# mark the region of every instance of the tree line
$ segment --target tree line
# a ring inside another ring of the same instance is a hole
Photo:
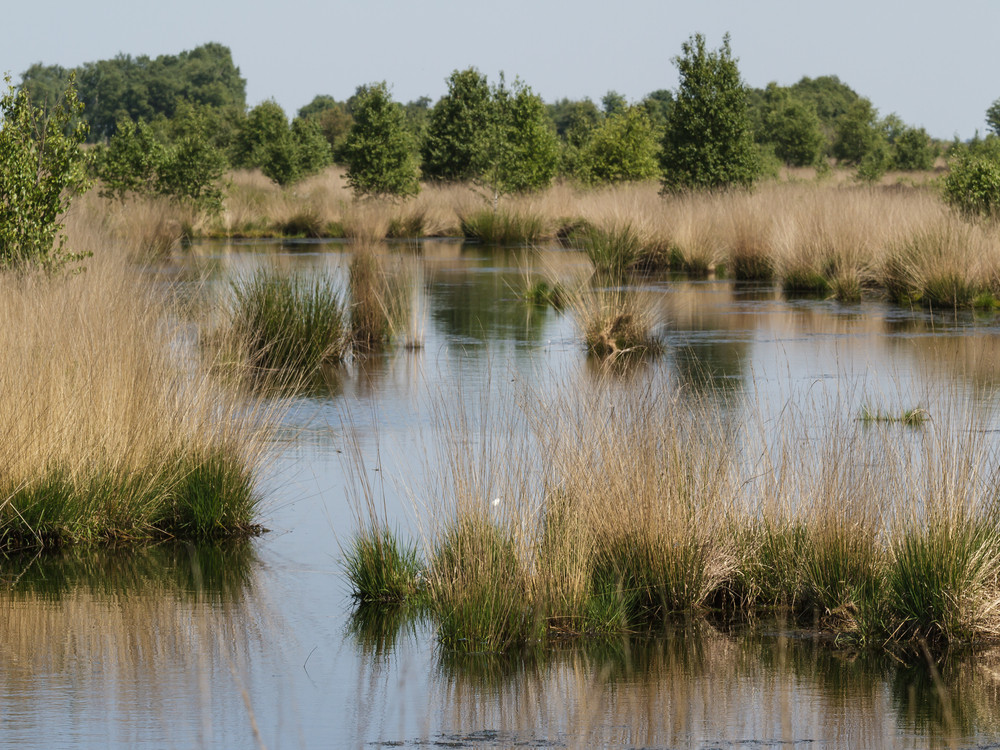
[[[774,173],[781,164],[826,167],[830,158],[857,168],[860,176],[874,180],[888,169],[929,169],[939,150],[923,129],[907,126],[896,114],[880,117],[872,103],[835,77],[804,78],[792,86],[745,87],[727,37],[719,50],[708,50],[701,34],[687,40],[675,62],[682,76],[678,90],[656,90],[635,104],[611,90],[600,101],[563,99],[547,104],[521,80],[490,82],[474,68],[454,71],[447,80],[448,92],[434,105],[427,96],[405,104],[392,101],[385,83],[361,85],[346,102],[320,94],[290,118],[274,100],[246,108],[245,82],[227,47],[213,42],[179,54],[152,58],[122,55],[70,69],[36,64],[23,73],[21,85],[34,102],[50,106],[61,98],[70,74],[74,74],[88,142],[106,145],[112,151],[104,178],[124,169],[130,152],[138,156],[139,146],[120,143],[138,138],[143,144],[158,144],[132,175],[126,175],[109,189],[115,193],[141,185],[169,192],[179,189],[151,163],[184,142],[189,151],[198,137],[208,141],[199,158],[214,168],[260,168],[272,180],[285,186],[335,161],[349,168],[358,191],[405,194],[414,190],[417,180],[481,180],[498,193],[538,188],[559,174],[590,184],[663,177],[669,185],[709,185],[730,180],[710,161],[692,162],[692,140],[709,127],[721,130],[716,145],[733,151],[712,158],[744,160],[743,173],[735,182],[746,183],[749,169],[756,176]],[[725,103],[718,123],[702,122],[691,103],[708,94]],[[398,163],[396,178],[373,179],[375,156],[364,151],[375,147]],[[740,141],[749,133],[750,146]]]
[[[247,109],[244,82],[227,47],[215,43],[157,58],[121,56],[72,69],[36,64],[23,74],[21,83],[5,95],[2,137],[14,143],[3,156],[7,163],[0,177],[0,213],[24,216],[16,197],[18,174],[39,188],[49,185],[48,214],[59,193],[55,171],[77,188],[86,183],[84,172],[99,179],[103,195],[119,199],[131,193],[157,193],[213,211],[222,205],[222,176],[228,168],[258,168],[279,185],[288,185],[335,162],[345,165],[347,179],[358,195],[411,195],[422,182],[474,182],[486,188],[496,205],[501,195],[543,189],[559,175],[592,185],[659,178],[665,191],[750,185],[784,165],[828,168],[831,160],[856,168],[859,179],[876,180],[888,169],[926,170],[941,151],[923,129],[909,126],[894,114],[882,117],[870,101],[833,76],[805,78],[790,86],[746,87],[726,35],[719,49],[710,49],[701,34],[688,38],[673,61],[680,75],[676,90],[657,90],[634,104],[610,90],[598,105],[588,99],[545,102],[521,79],[490,81],[474,67],[451,72],[445,94],[434,104],[427,96],[405,104],[394,101],[385,81],[361,85],[346,102],[318,95],[291,119],[273,99]],[[988,136],[948,146],[951,167],[944,196],[967,214],[996,216],[1000,207],[1000,102],[987,110]],[[85,140],[96,146],[80,155],[67,146],[55,159],[59,168],[40,166],[53,148]]]

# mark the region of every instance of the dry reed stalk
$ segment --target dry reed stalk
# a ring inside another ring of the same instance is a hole
[[[0,377],[7,386],[0,395],[0,495],[9,500],[4,507],[3,533],[9,544],[87,539],[148,536],[171,522],[170,496],[206,472],[222,471],[216,478],[244,499],[221,497],[205,486],[205,499],[218,500],[221,526],[201,529],[209,534],[250,529],[253,512],[253,473],[263,451],[262,413],[220,389],[199,366],[191,342],[165,322],[170,318],[164,297],[121,260],[129,252],[96,226],[97,216],[76,213],[66,228],[75,250],[93,250],[86,273],[52,279],[39,276],[0,275],[3,360]],[[231,518],[225,504],[233,500]],[[68,515],[53,518],[56,509]]]

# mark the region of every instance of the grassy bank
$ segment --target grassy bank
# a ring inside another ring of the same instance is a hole
[[[28,274],[0,274],[0,344],[4,352],[0,375],[5,387],[0,394],[0,548],[53,547],[77,543],[138,541],[167,536],[198,540],[254,533],[258,500],[255,490],[256,471],[262,454],[266,414],[225,391],[209,378],[181,329],[170,324],[171,314],[164,293],[131,268],[125,226],[111,232],[107,216],[89,212],[100,203],[85,203],[70,217],[67,232],[74,251],[93,251],[84,272],[54,278]]]
[[[539,194],[506,197],[494,212],[474,185],[426,186],[418,196],[403,200],[355,200],[338,170],[333,168],[282,190],[257,172],[233,172],[223,212],[214,218],[139,202],[115,209],[135,217],[131,224],[143,228],[133,245],[153,249],[168,247],[180,236],[235,237],[346,237],[365,245],[395,237],[464,236],[475,241],[513,245],[565,244],[588,252],[598,268],[617,273],[623,269],[667,269],[695,276],[726,274],[740,280],[771,280],[790,294],[820,294],[853,303],[864,294],[879,294],[897,303],[942,308],[995,307],[1000,296],[1000,230],[995,224],[966,222],[945,205],[930,172],[918,181],[889,174],[879,185],[863,185],[838,176],[818,181],[811,173],[787,172],[780,180],[763,183],[754,190],[661,196],[656,182],[591,189],[561,183]]]
[[[856,413],[826,421],[818,436],[817,421],[796,409],[765,429],[751,408],[737,421],[686,393],[648,380],[623,386],[574,384],[552,400],[521,392],[503,415],[474,426],[457,418],[440,416],[441,434],[453,435],[445,477],[427,495],[441,499],[422,511],[423,553],[421,562],[375,548],[381,523],[373,516],[356,544],[373,548],[366,560],[387,560],[387,577],[407,580],[402,598],[427,603],[437,622],[440,640],[451,649],[496,652],[567,636],[604,636],[658,629],[666,622],[702,617],[751,618],[780,611],[835,638],[861,646],[904,647],[925,643],[935,647],[993,638],[1000,633],[1000,517],[995,499],[996,451],[973,420],[942,415],[920,426],[857,419]],[[366,599],[364,579],[348,570],[358,596]]]

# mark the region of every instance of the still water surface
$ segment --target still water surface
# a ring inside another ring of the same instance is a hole
[[[5,746],[34,747],[761,747],[1000,747],[1000,653],[951,654],[939,665],[843,651],[774,622],[736,633],[693,622],[662,638],[568,645],[514,658],[456,656],[437,647],[431,623],[405,615],[386,623],[354,612],[338,558],[357,522],[349,502],[351,470],[368,472],[385,498],[387,517],[405,534],[420,534],[418,512],[441,441],[442,411],[493,408],[523,389],[554,394],[598,374],[584,354],[572,317],[518,300],[527,264],[557,266],[564,273],[583,272],[584,260],[571,252],[499,251],[449,240],[385,249],[415,280],[416,331],[424,346],[346,365],[328,374],[327,384],[293,401],[277,436],[262,485],[266,534],[251,543],[216,550],[164,546],[128,553],[68,553],[65,557],[11,560],[0,566],[0,741]],[[654,296],[663,322],[664,354],[640,375],[678,384],[727,408],[737,394],[766,419],[806,400],[819,418],[827,408],[855,415],[863,405],[897,411],[920,404],[933,413],[957,404],[991,413],[1000,379],[997,317],[902,310],[872,301],[849,307],[825,300],[787,300],[769,286],[740,286],[728,281],[645,278],[633,281]],[[299,271],[323,270],[345,280],[350,247],[334,243],[206,243],[149,271],[179,285],[189,305],[216,305],[228,279],[266,262]]]

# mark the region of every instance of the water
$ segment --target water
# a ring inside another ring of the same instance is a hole
[[[388,518],[405,533],[420,537],[420,503],[433,503],[428,475],[451,431],[442,414],[503,417],[503,405],[526,391],[552,395],[596,378],[571,317],[517,300],[528,260],[572,273],[585,267],[575,253],[490,250],[447,240],[386,250],[418,275],[423,345],[328,372],[327,384],[294,402],[275,442],[263,486],[266,536],[221,550],[166,545],[128,553],[68,553],[65,557],[9,560],[0,565],[5,590],[0,618],[0,736],[4,745],[34,747],[702,747],[987,747],[998,741],[1000,653],[950,654],[940,663],[851,652],[776,622],[737,632],[695,621],[656,639],[624,638],[598,643],[565,643],[513,658],[457,656],[437,647],[431,623],[404,611],[387,620],[354,614],[338,558],[357,522],[350,503],[350,471],[365,472],[384,499]],[[808,415],[833,410],[850,417],[864,405],[895,411],[921,404],[933,415],[957,403],[989,412],[995,403],[1000,369],[997,317],[901,310],[873,302],[851,307],[823,300],[785,300],[771,287],[651,278],[637,282],[654,294],[664,321],[665,354],[633,377],[661,378],[726,406],[739,394],[766,420],[809,401]],[[333,243],[206,244],[149,272],[181,284],[190,306],[212,306],[228,278],[270,261],[292,270],[323,269],[345,279],[349,247]]]

